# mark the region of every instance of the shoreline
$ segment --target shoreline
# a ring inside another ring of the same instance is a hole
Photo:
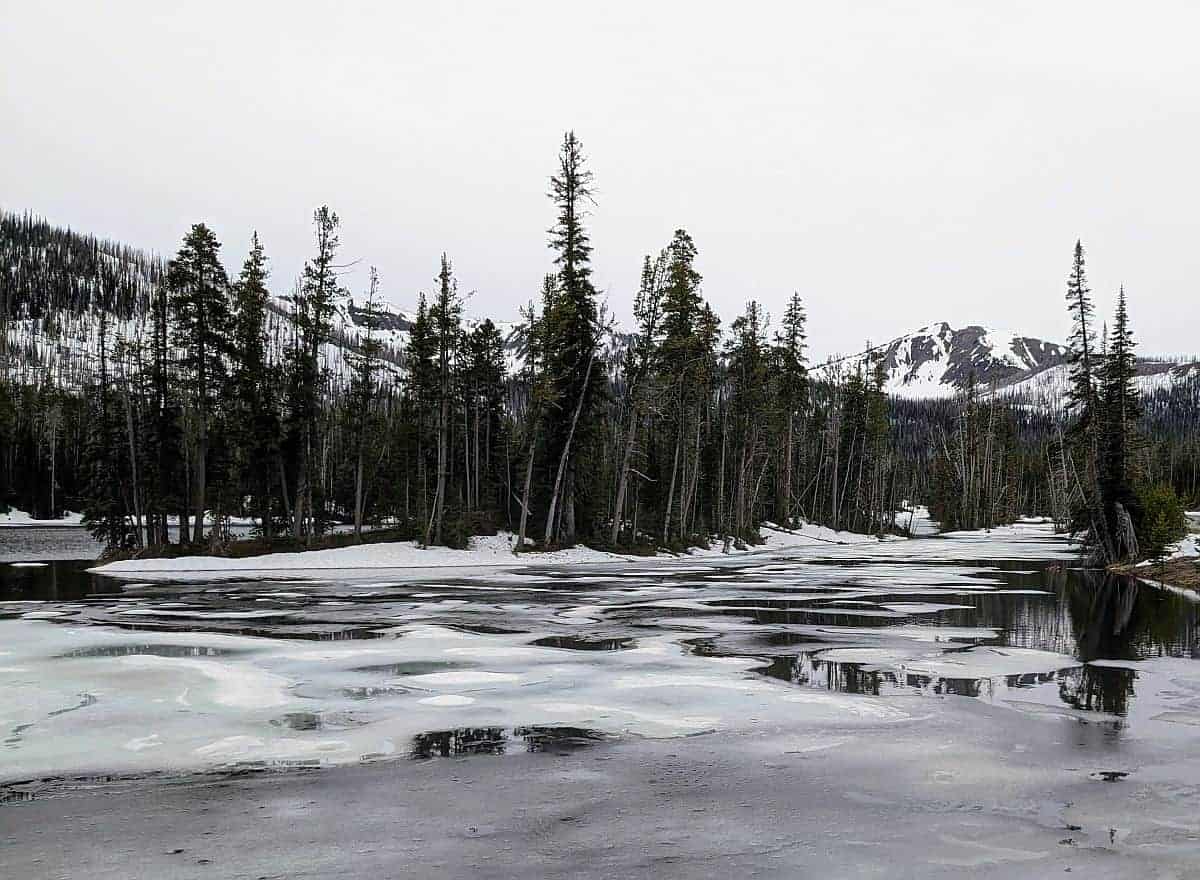
[[[100,563],[88,569],[91,574],[116,578],[136,577],[153,581],[236,578],[250,575],[307,578],[323,572],[342,571],[522,569],[564,564],[651,563],[679,560],[731,559],[751,554],[805,547],[874,544],[911,540],[897,536],[878,537],[837,531],[811,523],[793,531],[763,524],[763,543],[723,552],[720,542],[679,552],[661,550],[652,555],[599,550],[582,545],[550,551],[513,552],[514,536],[510,533],[473,537],[469,549],[453,549],[437,546],[421,547],[414,541],[379,542],[347,545],[343,547],[272,553],[244,557],[194,556],[122,560]]]

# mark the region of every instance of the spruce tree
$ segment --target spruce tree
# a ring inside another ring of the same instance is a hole
[[[1103,365],[1097,362],[1095,355],[1095,333],[1092,326],[1093,307],[1086,278],[1084,252],[1081,242],[1076,242],[1066,298],[1072,321],[1072,330],[1068,340],[1069,385],[1066,396],[1067,413],[1073,417],[1068,434],[1070,439],[1074,498],[1071,514],[1071,530],[1086,535],[1085,539],[1099,557],[1108,562],[1115,558],[1100,485],[1099,438],[1099,412],[1101,405],[1097,384]]]
[[[678,229],[666,250],[666,265],[661,305],[663,336],[658,358],[663,382],[668,389],[667,415],[674,442],[663,510],[663,541],[671,541],[673,529],[681,542],[687,538],[692,519],[690,502],[700,463],[697,439],[705,399],[705,340],[702,333],[702,321],[706,307],[700,289],[702,278],[694,265],[698,250],[686,230]]]
[[[381,368],[380,355],[383,348],[374,334],[381,315],[378,298],[379,279],[376,268],[371,266],[369,276],[369,286],[364,310],[359,315],[367,329],[359,343],[359,351],[350,357],[351,378],[348,390],[351,435],[354,452],[354,533],[356,539],[361,543],[367,486],[372,474],[367,472],[366,453],[376,444],[376,421],[373,411],[375,401],[379,394],[379,383],[376,377]]]
[[[84,525],[109,552],[124,549],[128,543],[127,509],[122,496],[121,437],[117,426],[109,374],[108,311],[102,307],[100,311],[98,356],[95,383],[88,396],[89,404],[88,422],[83,452],[84,470]]]
[[[291,441],[296,463],[296,487],[293,508],[293,535],[296,539],[306,534],[310,538],[324,527],[324,509],[321,484],[315,487],[313,471],[318,449],[318,426],[321,415],[321,394],[325,379],[320,359],[322,346],[330,341],[331,323],[338,297],[342,292],[338,278],[339,267],[335,261],[340,242],[338,234],[339,217],[326,206],[321,206],[313,214],[316,245],[316,255],[305,263],[301,284],[294,297],[293,319],[298,331],[298,337],[291,354]]]
[[[207,498],[209,440],[225,370],[224,356],[229,348],[229,309],[227,277],[219,259],[220,242],[208,227],[200,223],[194,225],[184,239],[181,249],[168,266],[167,278],[174,321],[172,336],[174,344],[182,350],[180,365],[187,377],[186,398],[192,407],[195,427],[191,509],[196,519],[194,540],[199,543],[203,538],[203,521]]]
[[[420,293],[416,317],[410,329],[405,358],[407,373],[407,394],[414,419],[415,449],[415,467],[418,492],[417,516],[419,524],[418,535],[425,536],[430,510],[428,490],[429,452],[434,443],[434,428],[437,420],[436,411],[438,390],[437,345],[425,295]]]
[[[550,197],[557,208],[557,220],[549,232],[549,246],[556,254],[558,292],[551,307],[543,311],[544,332],[547,338],[545,368],[554,387],[553,397],[559,409],[559,417],[548,421],[547,449],[552,467],[563,475],[553,481],[546,532],[546,543],[572,543],[580,530],[587,533],[595,531],[588,515],[576,509],[582,497],[589,494],[585,473],[577,464],[592,440],[593,423],[604,394],[604,370],[596,368],[600,331],[596,292],[591,281],[591,243],[584,223],[588,204],[593,204],[593,174],[587,167],[581,143],[572,131],[563,136],[557,173],[551,177]]]
[[[468,470],[467,509],[479,510],[486,505],[491,508],[499,499],[493,497],[499,485],[494,469],[499,465],[498,451],[504,440],[505,360],[503,337],[493,321],[485,319],[470,331],[463,343],[465,365],[463,375],[467,460],[470,464]]]
[[[1140,396],[1135,382],[1136,372],[1135,343],[1129,326],[1125,292],[1122,285],[1119,292],[1115,319],[1109,338],[1103,373],[1103,424],[1101,433],[1099,479],[1108,532],[1112,537],[1114,553],[1118,559],[1130,559],[1138,556],[1134,528],[1141,519],[1137,495],[1135,491],[1134,464],[1137,441],[1137,422],[1141,415]]]
[[[256,231],[252,236],[250,250],[232,290],[232,367],[229,386],[233,479],[236,486],[248,488],[261,521],[264,536],[270,539],[272,532],[270,489],[277,464],[279,433],[278,401],[274,371],[267,359],[266,313],[269,296],[267,259]]]
[[[627,423],[616,474],[617,482],[609,541],[613,545],[618,544],[624,523],[630,477],[637,440],[651,398],[654,374],[660,355],[662,311],[668,253],[665,249],[654,261],[648,254],[644,259],[639,290],[635,298],[633,311],[637,326],[636,334],[627,352],[625,366]],[[638,537],[635,533],[630,536],[636,545]]]
[[[806,344],[806,313],[799,293],[793,293],[784,312],[780,329],[775,336],[775,351],[777,378],[778,400],[784,423],[782,450],[783,463],[779,476],[779,515],[783,524],[794,525],[794,504],[797,497],[796,476],[798,469],[796,459],[797,442],[796,429],[807,403],[808,387]]]
[[[438,291],[429,313],[436,347],[437,391],[437,468],[436,485],[432,509],[425,533],[425,544],[442,543],[444,529],[450,467],[453,394],[455,380],[454,369],[460,340],[462,305],[449,258],[443,253],[438,278]]]
[[[1067,391],[1067,407],[1075,416],[1077,428],[1083,435],[1090,436],[1093,428],[1093,418],[1097,400],[1097,393],[1094,357],[1095,337],[1092,320],[1094,310],[1086,277],[1085,256],[1081,241],[1076,241],[1066,297],[1072,321],[1072,329],[1068,338],[1070,377],[1070,384]]]

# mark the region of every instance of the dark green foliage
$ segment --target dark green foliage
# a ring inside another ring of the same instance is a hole
[[[218,413],[217,401],[225,378],[226,357],[230,351],[228,281],[219,257],[220,242],[203,223],[192,226],[178,253],[168,266],[167,279],[173,320],[171,338],[182,353],[177,364],[183,370],[182,399],[190,414],[193,472],[191,477],[192,495],[190,510],[196,518],[196,542],[203,536],[203,519],[209,495],[207,491],[210,439]]]
[[[1161,483],[1142,487],[1137,494],[1139,513],[1137,537],[1143,557],[1154,560],[1160,559],[1168,545],[1183,538],[1187,532],[1187,519],[1182,502],[1170,486]]]
[[[1084,250],[1080,241],[1076,241],[1066,297],[1073,330],[1068,339],[1070,374],[1070,385],[1067,392],[1067,408],[1074,416],[1076,430],[1086,437],[1090,436],[1097,400],[1095,336],[1093,317],[1094,308],[1091,301],[1086,275]]]
[[[550,507],[555,511],[545,532],[549,543],[573,544],[578,534],[594,534],[597,524],[594,505],[600,488],[579,468],[579,459],[597,454],[598,435],[596,417],[605,402],[605,365],[597,363],[601,330],[596,292],[591,283],[591,246],[585,223],[588,205],[593,203],[593,174],[587,167],[581,144],[573,132],[566,133],[561,146],[557,173],[552,176],[550,196],[557,210],[556,222],[549,232],[549,246],[555,253],[557,284],[544,301],[540,329],[543,339],[543,366],[550,389],[547,404],[554,414],[544,421],[545,442],[542,447],[547,469],[552,474]]]
[[[230,472],[227,484],[230,491],[222,509],[237,508],[242,493],[236,487],[246,490],[251,499],[251,509],[259,516],[266,537],[271,537],[274,514],[272,494],[280,448],[279,367],[268,362],[266,331],[267,304],[269,300],[267,259],[256,232],[252,237],[250,250],[232,290],[231,368],[229,386],[226,395]]]

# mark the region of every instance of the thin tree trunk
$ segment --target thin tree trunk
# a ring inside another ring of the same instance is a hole
[[[595,358],[595,349],[590,353],[583,384],[577,402],[566,441],[559,461],[548,513],[545,543],[550,546],[555,535],[555,517],[557,510],[559,498],[563,488],[564,478],[570,454],[571,446],[578,422],[590,383],[590,376]]]

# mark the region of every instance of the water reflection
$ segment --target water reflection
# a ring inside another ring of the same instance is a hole
[[[413,737],[410,756],[417,759],[485,754],[490,755],[501,755],[512,752],[570,751],[606,741],[609,737],[597,730],[566,726],[521,726],[513,728],[493,727],[471,727],[421,733]]]
[[[52,560],[36,566],[0,562],[0,601],[73,601],[120,590],[111,580],[94,577],[86,569],[95,565],[95,561],[79,560]],[[0,531],[0,541],[8,536]]]
[[[938,623],[945,626],[949,617],[957,625],[995,628],[996,637],[972,639],[961,647],[943,651],[942,656],[991,646],[995,648],[1028,648],[1073,656],[1080,662],[1057,670],[976,677],[933,675],[907,668],[906,662],[839,662],[823,659],[831,646],[818,644],[796,654],[770,657],[758,672],[793,684],[855,694],[879,696],[917,692],[993,699],[1007,691],[1055,686],[1061,704],[1079,712],[1122,718],[1129,714],[1138,678],[1135,670],[1094,661],[1133,661],[1162,656],[1197,658],[1198,650],[1196,635],[1198,606],[1186,598],[1149,587],[1134,579],[1104,572],[1057,569],[1040,572],[1043,587],[1054,590],[1046,596],[982,594],[976,597],[973,612],[948,612]],[[786,633],[771,633],[762,640],[771,646],[804,645],[809,639]],[[699,653],[718,653],[710,642],[696,646]]]

